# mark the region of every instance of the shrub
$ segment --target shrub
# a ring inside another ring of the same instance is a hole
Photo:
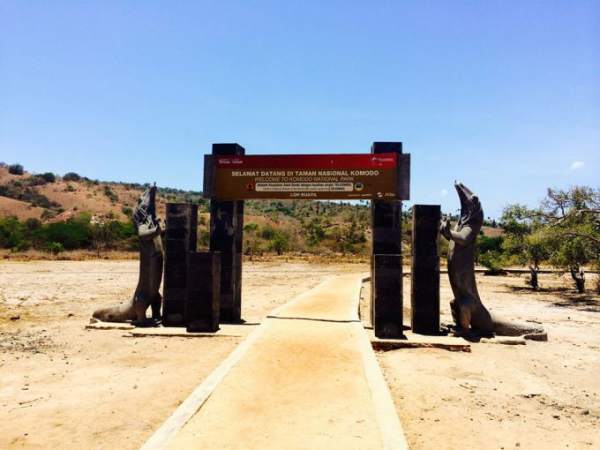
[[[9,173],[15,175],[23,175],[24,173],[24,167],[20,164],[12,164],[14,165],[9,165],[8,168]]]
[[[258,228],[258,225],[255,223],[249,223],[245,225],[244,226],[244,232],[256,232]]]
[[[22,201],[30,203],[34,206],[39,206],[45,208],[56,208],[61,205],[51,201],[45,196],[32,189],[28,186],[24,186],[24,183],[17,181],[13,181],[0,186],[0,195]],[[46,182],[42,180],[44,184]]]
[[[64,249],[69,250],[89,247],[92,240],[92,233],[90,223],[89,216],[83,214],[64,222],[51,223],[45,226],[38,235],[41,241],[50,242],[57,242],[63,245]]]
[[[48,183],[54,183],[56,180],[56,175],[50,172],[46,172],[38,176],[44,180]]]
[[[486,253],[490,251],[501,252],[502,248],[503,239],[501,236],[495,237],[488,237],[484,235],[480,235],[477,239],[477,246],[480,254]]]
[[[46,245],[44,249],[44,250],[54,255],[56,255],[64,251],[64,247],[61,243],[57,242],[51,242],[47,244]]]
[[[270,240],[274,239],[276,232],[274,228],[269,225],[266,225],[263,229],[260,234],[261,237],[266,240]]]
[[[43,220],[47,220],[52,218],[56,216],[57,214],[56,212],[49,209],[44,209],[43,213],[42,211],[41,219]]]
[[[25,241],[20,241],[16,246],[12,248],[12,251],[17,252],[23,252],[29,250],[31,247],[31,243],[28,241],[27,241],[23,240]]]
[[[104,187],[104,195],[107,196],[112,203],[116,203],[118,200],[118,196],[112,190],[110,186],[106,185]]]
[[[506,273],[502,266],[502,261],[501,256],[498,252],[494,251],[488,251],[480,256],[480,262],[483,266],[487,268],[486,275],[501,275]]]
[[[44,208],[56,208],[60,206],[58,203],[50,201],[47,197],[32,190],[27,190],[23,199],[24,200],[28,201],[34,206],[38,206]]]
[[[30,218],[25,221],[25,226],[29,231],[33,231],[38,229],[42,227],[42,222],[38,219],[34,218]]]
[[[81,180],[81,176],[78,174],[74,172],[69,172],[65,174],[62,177],[64,181],[79,181]]]
[[[39,186],[47,184],[47,182],[44,178],[39,175],[34,175],[36,176],[33,176],[28,179],[26,184],[30,186]]]
[[[7,217],[5,218],[0,218],[0,247],[3,248],[13,249],[23,245],[26,239],[26,231],[24,226],[20,223],[16,217]]]
[[[0,218],[0,248],[7,248],[13,251],[23,251],[32,247],[55,254],[68,250],[92,247],[96,240],[101,239],[104,247],[111,247],[118,243],[119,247],[134,250],[138,247],[137,236],[134,224],[130,222],[120,222],[109,217],[105,222],[92,224],[90,214],[82,214],[64,222],[44,224],[37,219],[33,218],[21,222],[15,217]]]
[[[307,242],[309,246],[314,246],[320,243],[325,237],[325,231],[322,226],[318,218],[317,218],[310,221],[304,228],[305,233]]]

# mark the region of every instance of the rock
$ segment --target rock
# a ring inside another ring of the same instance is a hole
[[[11,316],[10,319],[12,321],[20,320],[20,315],[14,315],[16,316]]]

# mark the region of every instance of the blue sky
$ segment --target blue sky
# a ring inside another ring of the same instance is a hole
[[[210,150],[212,142],[239,142],[250,153],[315,153],[368,152],[373,141],[402,141],[406,152],[412,153],[412,203],[440,203],[447,212],[459,207],[452,187],[453,179],[461,180],[479,194],[487,216],[498,216],[504,205],[515,201],[535,205],[549,186],[564,187],[580,183],[600,187],[600,2],[580,1],[199,1],[187,2],[97,1],[0,1],[0,161],[21,163],[30,171],[78,172],[91,178],[143,182],[195,190],[202,189],[202,155]]]

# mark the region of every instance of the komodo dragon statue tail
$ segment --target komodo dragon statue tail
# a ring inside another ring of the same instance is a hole
[[[527,339],[538,340],[547,340],[547,335],[544,328],[527,324],[505,321],[496,317],[489,312],[481,301],[477,288],[475,276],[474,254],[475,242],[483,224],[484,215],[478,197],[463,184],[456,182],[455,186],[461,205],[460,219],[452,230],[448,219],[442,220],[440,232],[449,241],[448,260],[448,274],[454,298],[451,302],[451,307],[453,318],[456,324],[456,334],[468,336],[490,337],[494,335],[509,336],[522,336]]]
[[[162,298],[159,292],[162,279],[163,267],[163,250],[161,236],[161,229],[159,221],[156,217],[155,197],[157,188],[153,186],[147,189],[140,197],[133,214],[133,218],[139,239],[140,247],[140,259],[138,284],[132,299],[128,302],[113,306],[96,310],[93,314],[93,318],[108,322],[121,322],[132,321],[136,324],[151,324],[161,319],[160,310]],[[150,305],[152,310],[152,320],[147,320],[146,311]]]

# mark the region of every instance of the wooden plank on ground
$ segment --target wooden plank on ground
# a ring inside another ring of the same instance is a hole
[[[375,337],[371,331],[369,331],[372,346],[375,351],[389,351],[398,349],[423,348],[434,348],[452,351],[471,352],[471,346],[469,342],[461,338],[449,336],[432,336],[420,335],[409,332],[405,332],[406,339],[379,339]]]
[[[86,325],[84,329],[95,330],[131,330],[135,329],[135,326],[129,323],[125,323],[103,322],[95,322]]]

